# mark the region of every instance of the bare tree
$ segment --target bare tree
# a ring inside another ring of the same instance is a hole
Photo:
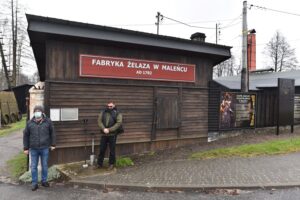
[[[240,70],[240,68],[237,64],[236,66],[235,58],[233,55],[231,58],[223,62],[218,65],[215,66],[213,72],[214,70],[214,76],[216,77],[227,76],[231,76],[239,74]]]
[[[31,69],[35,66],[35,62],[29,62],[34,60],[34,59],[31,47],[30,48],[29,40],[26,29],[27,24],[25,20],[25,8],[17,2],[19,0],[6,0],[1,3],[0,8],[0,37],[2,37],[2,46],[5,53],[5,60],[7,64],[8,71],[10,83],[13,86],[15,86],[23,83],[25,79],[24,78],[23,68],[27,69]]]
[[[295,49],[291,48],[291,47],[286,40],[286,38],[278,31],[276,31],[276,32],[269,42],[267,44],[265,48],[264,53],[267,57],[267,59],[269,62],[270,67],[274,68],[275,72],[280,71],[284,71],[298,68],[298,63],[297,59],[295,55]]]

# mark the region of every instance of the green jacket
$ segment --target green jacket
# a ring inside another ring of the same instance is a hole
[[[105,109],[103,112],[102,110],[98,116],[98,125],[100,129],[101,134],[107,136],[111,136],[116,134],[118,132],[116,132],[121,125],[122,123],[122,114],[115,110],[111,111],[113,112],[117,112],[116,117],[116,123],[114,123],[111,121],[110,121],[112,116],[110,112],[106,112]],[[106,134],[102,131],[107,127],[109,129],[109,133],[107,134]],[[107,120],[104,122],[103,123],[103,118]],[[109,126],[109,124],[114,124],[111,126]]]

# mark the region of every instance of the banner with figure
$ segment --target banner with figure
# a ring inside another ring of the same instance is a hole
[[[252,93],[225,92],[222,92],[221,94],[219,112],[219,128],[222,130],[228,130],[238,128],[254,128],[255,126],[255,120],[256,98],[256,94]]]

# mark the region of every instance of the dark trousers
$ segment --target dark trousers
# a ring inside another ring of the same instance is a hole
[[[101,137],[100,146],[100,152],[98,158],[97,164],[100,166],[103,166],[103,162],[105,154],[107,147],[107,143],[109,146],[110,151],[109,156],[109,165],[115,165],[116,161],[116,157],[115,150],[117,136],[115,135],[113,136],[103,136]]]

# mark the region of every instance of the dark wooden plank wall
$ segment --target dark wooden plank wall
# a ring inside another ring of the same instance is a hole
[[[49,98],[48,103],[50,108],[74,107],[79,108],[79,121],[54,122],[57,134],[57,145],[63,147],[80,146],[84,145],[86,137],[84,130],[83,119],[88,119],[87,133],[96,133],[96,143],[98,143],[100,138],[99,131],[97,124],[97,118],[100,111],[109,99],[115,101],[118,107],[123,112],[125,133],[118,138],[118,143],[126,143],[151,141],[151,131],[153,119],[153,87],[114,86],[108,85],[97,85],[69,83],[57,83],[49,82]],[[181,138],[200,137],[207,137],[207,116],[208,93],[206,90],[192,89],[183,89],[183,98],[181,115],[182,115],[181,129],[182,127]],[[174,129],[156,130],[156,140],[169,139],[176,139],[178,134],[178,128]],[[163,95],[178,95],[179,88],[158,88],[158,94]]]
[[[47,41],[46,46],[46,80],[60,80],[67,81],[65,80],[80,81],[106,83],[131,84],[156,85],[182,86],[195,87],[195,86],[208,88],[208,80],[210,80],[212,71],[213,61],[205,56],[193,55],[189,54],[186,52],[175,52],[164,50],[159,51],[151,49],[145,49],[141,47],[125,45],[121,46],[116,44],[86,44],[62,41]],[[150,60],[156,60],[170,62],[194,64],[196,65],[196,79],[195,83],[172,82],[141,80],[114,79],[104,78],[93,78],[79,77],[79,54],[101,55]]]
[[[157,92],[156,94],[157,96],[153,98],[165,97],[168,98],[178,98],[179,94],[179,89],[177,88],[157,88]],[[160,129],[156,129],[156,137],[154,137],[158,140],[167,139],[173,139],[177,138],[177,132],[178,132],[177,128],[173,128],[173,129],[164,130]],[[159,109],[163,109],[158,105],[156,106],[158,110],[154,113],[156,114],[159,114]],[[161,112],[165,112],[164,110]],[[155,102],[158,103],[160,102]]]
[[[277,107],[278,103],[277,94],[277,89],[275,88],[266,88],[257,92],[257,105],[256,114],[257,112],[256,119],[256,127],[266,127],[275,126],[277,123],[277,115],[278,109]]]
[[[118,107],[122,112],[124,116],[124,122],[125,134],[118,137],[118,144],[133,143],[143,143],[152,141],[171,140],[182,138],[206,138],[208,126],[207,114],[208,110],[208,82],[211,73],[212,61],[203,57],[198,56],[166,51],[158,52],[154,50],[140,49],[135,47],[121,46],[109,44],[84,44],[62,41],[48,41],[46,45],[46,81],[47,87],[45,92],[48,98],[45,102],[47,111],[49,108],[74,107],[79,108],[79,121],[61,122],[55,122],[55,126],[57,133],[57,142],[59,147],[79,147],[84,145],[86,140],[83,123],[83,119],[88,119],[87,133],[97,133],[96,143],[99,143],[99,131],[97,125],[97,117],[100,110],[109,100],[115,101]],[[102,55],[165,61],[171,62],[192,63],[196,64],[196,83],[185,83],[154,81],[129,80],[90,78],[79,77],[79,53],[85,54]],[[153,132],[153,123],[156,98],[160,96],[173,96],[178,98],[179,114],[181,121],[180,127],[165,130],[155,129]],[[155,144],[160,148],[166,144],[157,142]],[[150,133],[154,134],[153,139]]]
[[[278,103],[277,92],[277,88],[261,88],[261,90],[253,91],[253,92],[257,93],[256,116],[256,127],[267,127],[276,126],[277,122]],[[219,131],[219,116],[218,110],[219,108],[220,92],[223,91],[239,92],[235,90],[230,90],[222,86],[214,81],[210,81],[209,92],[209,97],[208,120],[209,118],[208,125],[208,131]],[[295,94],[300,94],[300,87],[295,87]]]
[[[256,127],[266,127],[275,126],[277,123],[277,113],[278,111],[277,106],[278,102],[277,97],[277,88],[264,88],[257,91],[252,91],[257,94],[256,111]],[[239,92],[236,90],[231,90],[222,86],[215,81],[211,81],[209,89],[209,101],[208,120],[209,118],[208,125],[208,131],[219,131],[219,109],[220,93],[229,91],[234,92]]]
[[[199,137],[199,136],[203,137],[207,137],[208,129],[208,120],[207,116],[208,108],[208,91],[206,90],[185,89],[183,91],[182,114],[181,127],[182,129],[181,138],[186,138]]]
[[[151,131],[152,119],[152,110],[153,103],[152,88],[131,87],[121,86],[118,87],[106,85],[71,84],[66,84],[50,83],[50,97],[49,104],[50,108],[73,107],[79,108],[79,121],[69,122],[56,122],[55,125],[57,132],[57,144],[63,146],[72,146],[83,145],[84,140],[83,125],[79,123],[84,119],[88,119],[88,132],[99,133],[99,130],[97,124],[97,118],[100,111],[106,104],[108,100],[114,100],[116,104],[123,114],[124,120],[124,127],[126,131],[126,134],[120,136],[119,142],[123,142],[125,138],[127,142],[134,141],[136,142],[141,141],[150,141],[149,132]],[[98,142],[99,137],[97,137]]]
[[[216,82],[214,81],[210,81],[209,84],[209,92],[208,115],[208,131],[211,132],[218,131],[219,129],[219,116],[220,98],[221,92],[224,91],[222,92],[230,91],[229,89],[222,86]]]
[[[201,144],[207,142],[207,137],[202,137],[204,138],[200,138],[180,139],[169,140],[157,141],[148,142],[134,143],[130,143],[118,144],[116,148],[117,156],[125,155],[129,155],[148,152],[157,150],[161,150],[183,146],[193,144]],[[81,161],[85,159],[89,159],[89,155],[91,154],[91,146],[88,146],[86,149],[81,146],[77,147],[58,148],[54,151],[50,152],[49,163],[52,164],[71,162],[77,161]],[[96,144],[95,149],[95,153],[98,154],[99,152],[99,144]],[[90,143],[90,138],[89,141]]]

